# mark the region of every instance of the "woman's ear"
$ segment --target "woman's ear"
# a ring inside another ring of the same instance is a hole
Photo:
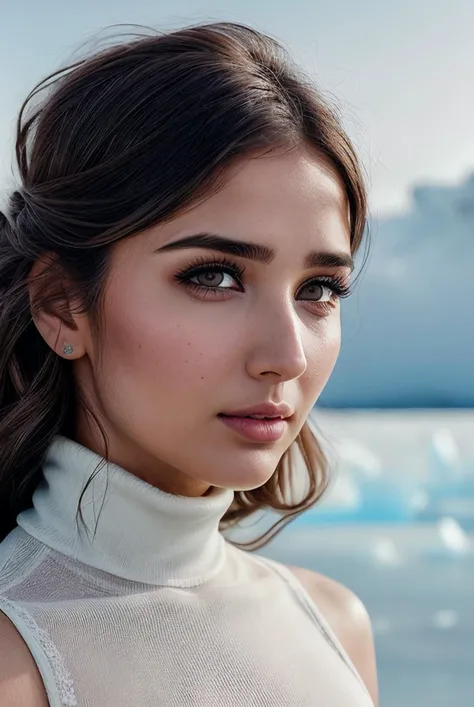
[[[82,327],[77,325],[78,315],[74,311],[66,278],[57,261],[53,256],[44,256],[35,262],[29,275],[28,286],[30,304],[33,320],[38,331],[48,346],[60,356],[66,359],[75,360],[83,357],[86,352]]]

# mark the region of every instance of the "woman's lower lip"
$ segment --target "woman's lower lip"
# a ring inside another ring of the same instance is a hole
[[[219,415],[218,417],[229,427],[235,431],[248,439],[259,442],[271,442],[276,441],[281,438],[286,431],[288,423],[285,419],[257,419],[253,418]]]

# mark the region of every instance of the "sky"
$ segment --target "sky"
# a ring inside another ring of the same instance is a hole
[[[201,0],[174,0],[168,3],[157,0],[86,0],[75,3],[56,0],[18,0],[2,3],[0,13],[0,200],[14,183],[11,170],[15,119],[22,102],[35,83],[66,63],[108,26],[116,24],[143,24],[165,30],[204,21],[233,20],[249,24],[277,38],[287,46],[296,60],[342,110],[345,126],[357,148],[367,173],[372,213],[387,215],[403,210],[410,202],[410,188],[420,182],[448,184],[462,180],[474,167],[474,51],[473,47],[474,3],[470,0],[357,0]]]

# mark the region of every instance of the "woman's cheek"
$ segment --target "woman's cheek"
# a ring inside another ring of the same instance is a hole
[[[340,318],[334,315],[333,321],[328,321],[324,331],[319,330],[318,336],[312,336],[306,347],[307,355],[307,369],[305,375],[308,387],[314,396],[319,396],[329,379],[339,356],[341,345],[341,333]]]

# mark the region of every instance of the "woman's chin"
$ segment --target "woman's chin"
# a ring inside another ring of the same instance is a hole
[[[267,469],[257,468],[259,469],[247,469],[244,471],[241,469],[231,471],[227,469],[223,474],[222,470],[215,474],[207,477],[206,481],[212,486],[229,489],[236,491],[251,491],[264,485],[271,477],[275,473],[275,468],[269,470]]]

